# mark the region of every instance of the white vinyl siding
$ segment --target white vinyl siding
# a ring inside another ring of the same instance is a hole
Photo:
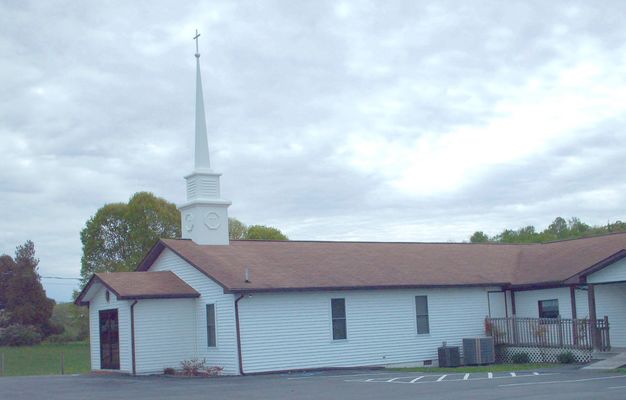
[[[196,342],[195,327],[196,329],[195,299],[152,299],[148,300],[139,300],[134,307],[135,327],[136,374],[146,374],[163,373],[164,368],[180,368],[180,361],[188,360],[195,357]]]
[[[598,283],[621,282],[626,282],[626,259],[622,259],[590,275],[586,278],[588,283]]]
[[[606,315],[609,319],[609,328],[611,343],[612,347],[626,347],[626,283],[620,283],[618,284],[613,284],[599,285],[595,286],[596,310],[597,318],[601,319]]]
[[[493,318],[502,318],[506,317],[507,313],[506,308],[506,302],[505,300],[506,292],[500,291],[491,291],[488,293],[489,305],[489,316]]]
[[[246,373],[310,368],[366,366],[416,362],[437,359],[437,348],[444,340],[451,346],[460,346],[462,337],[478,337],[484,335],[484,318],[488,312],[486,288],[459,288],[455,289],[347,291],[337,292],[311,292],[254,294],[239,302],[242,341],[243,367]],[[348,339],[343,341],[333,341],[330,327],[331,309],[329,303],[331,298],[345,298],[348,323]],[[428,296],[430,334],[417,335],[415,297],[420,295]]]
[[[100,357],[100,343],[99,338],[100,334],[99,327],[99,311],[103,310],[118,309],[119,354],[120,360],[120,372],[132,373],[132,366],[131,343],[129,302],[125,300],[118,301],[115,295],[112,292],[108,303],[105,298],[106,289],[100,284],[96,283],[99,288],[90,301],[89,310],[90,346],[91,364],[92,370],[101,370]]]
[[[238,374],[238,359],[235,322],[234,302],[235,296],[231,294],[225,294],[222,287],[168,249],[164,249],[148,271],[171,271],[200,293],[201,297],[195,300],[195,317],[197,322],[195,331],[188,334],[197,336],[196,347],[196,357],[200,359],[206,359],[208,366],[220,366],[224,368],[223,374]],[[215,304],[217,347],[207,347],[206,304]],[[156,347],[155,352],[160,351]]]
[[[518,317],[539,318],[538,302],[544,300],[557,299],[559,304],[559,311],[561,318],[568,319],[572,318],[570,287],[561,287],[563,288],[541,289],[537,290],[521,291],[515,292],[516,312]],[[576,317],[580,319],[588,318],[589,314],[588,303],[588,294],[587,290],[580,288],[575,289],[576,311]],[[596,302],[600,301],[597,297]]]
[[[518,291],[514,292],[516,311],[516,317],[522,317],[539,318],[539,307],[538,302],[544,300],[558,300],[560,317],[568,319],[572,317],[571,308],[571,299],[569,287],[564,287],[560,288],[556,288],[524,291]]]

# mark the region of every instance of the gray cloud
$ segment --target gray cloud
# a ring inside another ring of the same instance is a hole
[[[180,204],[184,198],[183,175],[191,170],[194,97],[193,29],[199,27],[208,128],[213,166],[223,173],[223,193],[234,202],[230,213],[246,222],[276,225],[294,239],[446,241],[466,239],[477,228],[494,234],[503,228],[534,224],[542,228],[558,215],[579,217],[594,224],[624,217],[625,165],[626,80],[618,69],[626,60],[626,31],[621,20],[626,5],[618,1],[595,3],[576,1],[395,2],[242,2],[180,3],[168,2],[53,2],[0,2],[0,200],[0,251],[9,253],[27,238],[36,241],[43,275],[78,276],[81,252],[79,234],[86,220],[105,202],[124,201],[137,191],[146,189]],[[67,301],[72,283],[44,281],[49,294]]]

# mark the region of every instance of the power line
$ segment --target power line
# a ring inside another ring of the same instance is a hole
[[[50,276],[41,276],[42,279],[49,279],[66,280],[81,280],[81,278],[68,277]]]

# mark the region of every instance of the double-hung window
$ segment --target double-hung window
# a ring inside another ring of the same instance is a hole
[[[333,340],[342,340],[347,338],[347,326],[346,319],[345,298],[335,298],[331,300],[332,326],[332,330]]]
[[[207,304],[206,307],[207,334],[207,347],[216,347],[216,327],[215,308],[215,304]]]
[[[428,303],[427,296],[415,296],[415,302],[417,334],[426,334],[430,333],[429,322]]]

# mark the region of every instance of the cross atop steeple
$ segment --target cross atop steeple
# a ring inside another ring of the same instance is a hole
[[[198,43],[198,39],[201,34],[197,32],[199,31],[196,28],[196,34],[193,38],[196,42],[196,50],[195,57],[199,58],[200,57]]]

